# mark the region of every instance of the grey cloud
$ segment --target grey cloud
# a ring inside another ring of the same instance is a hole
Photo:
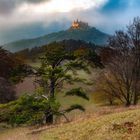
[[[10,15],[8,19],[8,23],[6,17],[5,14],[0,23],[0,44],[2,44],[16,40],[21,39],[27,38],[31,38],[52,32],[58,31],[58,29],[63,30],[67,29],[70,25],[73,20],[77,19],[85,21],[89,23],[89,25],[94,26],[101,30],[110,34],[113,34],[115,30],[121,29],[125,29],[126,25],[134,18],[132,17],[138,16],[140,12],[140,4],[135,4],[137,3],[133,1],[140,1],[138,0],[130,0],[133,2],[131,6],[129,3],[125,6],[126,8],[125,9],[123,4],[123,6],[117,5],[119,6],[113,5],[117,8],[112,7],[108,10],[104,7],[101,9],[96,9],[92,8],[84,10],[82,10],[74,9],[73,11],[61,13],[47,13],[41,14],[38,16],[28,13],[25,12],[22,16],[24,20],[20,20],[21,17],[15,12],[12,16]],[[8,13],[8,14],[12,12],[15,8],[24,2],[31,4],[37,4],[40,2],[46,1],[44,0],[0,0],[0,15],[3,11],[3,14]],[[52,23],[57,22],[57,25]],[[35,24],[39,22],[41,23],[37,24]],[[109,0],[112,1],[116,1],[114,0]],[[124,0],[120,0],[118,1],[122,1]],[[122,13],[122,9],[123,7],[123,11]],[[3,9],[6,8],[8,9]]]
[[[13,0],[0,0],[0,14],[5,14],[9,13],[15,8],[16,4],[17,3]]]
[[[10,14],[16,7],[21,5],[22,3],[27,2],[25,3],[35,4],[48,1],[50,0],[0,0],[0,15]]]
[[[38,3],[43,2],[48,0],[22,0],[25,1],[32,3]]]

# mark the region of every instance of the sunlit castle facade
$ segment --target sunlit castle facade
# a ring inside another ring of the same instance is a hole
[[[88,23],[80,21],[79,22],[77,18],[77,21],[73,21],[72,25],[71,26],[72,29],[76,29],[89,28],[89,27]]]

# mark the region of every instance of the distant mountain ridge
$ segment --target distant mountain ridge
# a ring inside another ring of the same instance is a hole
[[[55,41],[57,42],[65,40],[73,39],[74,40],[82,40],[84,41],[93,43],[97,45],[106,45],[107,43],[107,41],[110,35],[107,34],[100,31],[93,27],[88,27],[90,28],[79,28],[75,29],[73,28],[69,28],[68,30],[56,32],[57,33],[53,33],[36,38],[32,39],[27,39],[21,40],[7,44],[4,45],[4,48],[12,52],[15,52],[26,49],[27,48],[32,49],[30,48],[39,47],[48,44]]]

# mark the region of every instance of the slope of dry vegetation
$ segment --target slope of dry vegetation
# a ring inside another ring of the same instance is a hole
[[[140,112],[139,107],[124,109],[126,108],[106,107],[101,107],[103,108],[99,108],[90,114],[91,113],[86,113],[85,117],[84,118],[78,117],[76,118],[78,119],[70,123],[65,124],[61,124],[48,127],[46,126],[43,127],[38,129],[20,128],[11,129],[1,132],[0,137],[1,140],[53,140],[123,140],[130,140],[134,139],[135,140],[139,140],[140,138]]]

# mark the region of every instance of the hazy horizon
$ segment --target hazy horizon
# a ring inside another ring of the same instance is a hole
[[[0,45],[17,40],[37,37],[42,35],[67,29],[70,25],[73,20],[78,19],[89,23],[89,25],[95,27],[100,30],[104,32],[109,34],[113,34],[115,30],[121,29],[124,30],[126,25],[127,25],[132,21],[134,17],[139,16],[138,13],[140,13],[140,4],[138,0],[81,0],[72,0],[70,1],[64,0],[11,0],[1,0],[0,3]]]

